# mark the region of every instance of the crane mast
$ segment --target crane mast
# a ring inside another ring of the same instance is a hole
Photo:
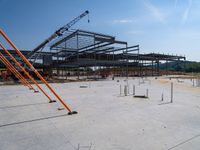
[[[82,18],[89,14],[89,12],[87,9],[86,11],[77,17],[75,18],[67,24],[60,28],[56,31],[48,38],[45,40],[35,48],[28,54],[28,58],[30,59],[34,54],[45,47],[49,42],[58,37],[64,35],[62,34],[66,31],[72,26],[76,23]],[[89,20],[88,21],[89,23]]]

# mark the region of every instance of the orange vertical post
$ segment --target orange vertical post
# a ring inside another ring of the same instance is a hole
[[[1,29],[0,31],[1,35],[5,38],[8,43],[14,48],[17,53],[22,59],[30,68],[40,79],[49,89],[54,95],[68,111],[71,116],[71,114],[75,114],[77,113],[76,111],[72,111],[68,105],[66,104],[65,103],[60,97],[53,89],[48,83],[40,74],[34,67],[18,49],[6,35]]]

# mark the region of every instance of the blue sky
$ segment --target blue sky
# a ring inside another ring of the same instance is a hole
[[[0,0],[0,27],[4,30],[20,49],[32,49],[36,46],[61,26],[67,23],[86,10],[90,10],[90,18],[91,22],[87,24],[87,17],[78,22],[73,28],[78,28],[91,31],[114,35],[118,40],[127,41],[131,45],[139,44],[142,53],[154,52],[185,55],[188,60],[193,60],[200,61],[200,10],[200,0]]]

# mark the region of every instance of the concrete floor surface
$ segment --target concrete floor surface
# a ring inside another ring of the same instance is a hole
[[[8,86],[0,86],[0,150],[148,150],[190,150],[200,150],[200,88],[192,86],[192,82],[188,79],[181,79],[181,82],[174,79],[170,80],[164,77],[160,77],[156,79],[152,77],[142,79],[130,77],[127,82],[125,78],[115,78],[114,81],[110,79],[103,81],[77,82],[69,83],[51,84],[58,93],[72,109],[78,111],[78,114],[69,116],[66,110],[57,110],[61,105],[58,103],[49,104],[47,98],[41,93],[34,93],[25,87],[20,85]],[[149,99],[133,98],[133,87],[135,84],[135,95],[146,95],[147,88]],[[171,98],[170,87],[172,81],[174,88],[174,94],[173,103],[169,103]],[[123,94],[125,85],[129,85],[129,93],[127,97]],[[162,93],[164,97],[163,102],[161,99]],[[120,84],[122,89],[120,96]]]

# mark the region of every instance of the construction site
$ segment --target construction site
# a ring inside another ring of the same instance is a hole
[[[131,45],[126,41],[114,35],[81,29],[72,29],[71,27],[91,12],[87,10],[78,16],[65,25],[59,28],[51,35],[34,48],[29,50],[25,49],[18,49],[5,30],[0,29],[0,35],[2,40],[0,43],[0,150],[116,150],[186,150],[190,149],[195,150],[200,150],[200,106],[199,102],[200,96],[200,77],[185,73],[184,68],[187,59],[184,54],[172,54],[155,52],[145,53],[141,53],[140,44]],[[168,68],[172,64],[178,67],[182,67],[180,71],[173,71]]]

